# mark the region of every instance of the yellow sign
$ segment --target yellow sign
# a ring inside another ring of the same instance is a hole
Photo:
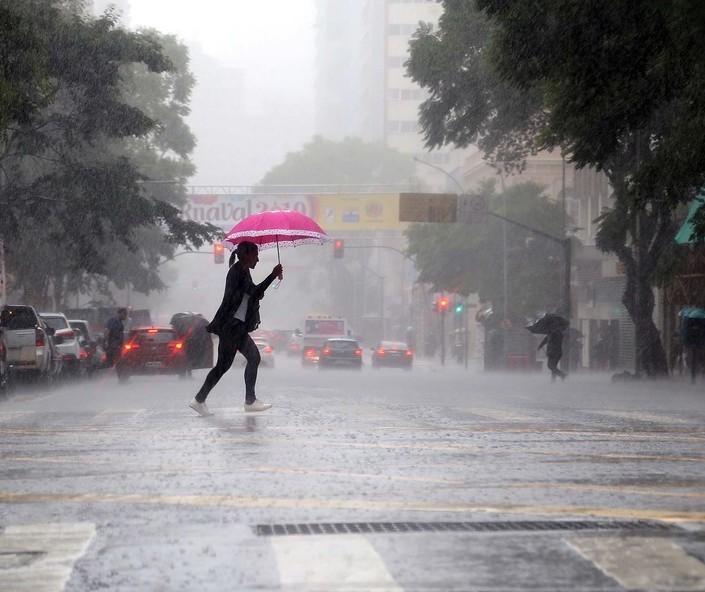
[[[315,218],[318,224],[327,231],[336,232],[350,230],[404,229],[407,225],[399,220],[399,194],[394,194],[338,194],[309,196],[316,203],[315,212]]]
[[[453,194],[409,193],[399,193],[399,219],[404,222],[426,222],[449,223],[456,222],[457,218],[457,195]]]

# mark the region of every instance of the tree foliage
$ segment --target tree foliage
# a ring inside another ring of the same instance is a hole
[[[337,143],[318,136],[297,152],[288,154],[282,163],[272,168],[262,179],[261,185],[314,185],[383,184],[406,183],[414,173],[414,162],[408,157],[380,142],[365,142],[357,138],[349,138]],[[321,260],[320,249],[302,249],[296,253],[300,261],[310,267],[311,273],[297,275],[297,286],[313,299],[311,306],[352,318],[357,305],[354,298],[360,299],[349,286],[355,285],[355,273],[360,271],[352,265],[353,257],[347,254],[344,260]],[[328,290],[322,291],[321,286],[326,286]]]
[[[501,308],[504,301],[504,223],[501,219],[487,215],[485,219],[476,223],[436,224],[412,224],[407,231],[409,245],[408,250],[419,272],[418,282],[431,285],[434,290],[466,295],[473,293]],[[563,255],[561,245],[507,223],[507,307],[512,313],[531,317],[561,305],[562,285],[561,279]],[[563,209],[545,195],[542,188],[534,183],[524,183],[510,187],[503,193],[495,193],[494,182],[486,182],[478,193],[488,202],[488,210],[542,231],[557,237],[561,237],[563,221]]]
[[[327,184],[379,184],[405,182],[413,175],[414,164],[408,156],[388,147],[383,142],[365,142],[358,138],[347,138],[340,142],[336,142],[317,136],[297,152],[288,154],[284,162],[271,169],[262,179],[261,184],[266,185],[299,184],[304,185]]]
[[[162,244],[200,245],[213,236],[215,229],[180,219],[178,193],[156,197],[146,183],[170,150],[161,141],[169,127],[165,114],[185,108],[177,102],[175,84],[155,83],[166,91],[164,95],[156,94],[143,84],[126,85],[125,80],[136,81],[135,63],[156,80],[170,81],[178,77],[178,68],[166,54],[156,33],[131,32],[118,28],[111,13],[92,19],[51,0],[6,0],[0,7],[0,18],[7,26],[1,41],[0,105],[3,109],[0,151],[0,235],[5,240],[8,266],[16,290],[22,290],[26,301],[38,304],[63,303],[67,279],[76,285],[94,283],[105,285],[114,266],[109,263],[118,243],[125,247],[149,278],[142,285],[147,290],[160,286],[155,269],[154,250],[147,254],[141,240],[147,231],[158,234]],[[180,168],[160,167],[166,177],[181,186],[192,169],[189,164]],[[188,152],[189,144],[184,141],[179,159]],[[25,50],[17,60],[10,51],[19,49]]]
[[[447,0],[439,31],[422,30],[412,44],[412,56],[407,68],[412,77],[428,87],[432,95],[422,107],[421,124],[430,145],[445,142],[476,143],[492,158],[502,161],[542,149],[561,149],[578,168],[588,166],[605,172],[614,190],[614,207],[601,215],[597,245],[604,251],[616,254],[628,270],[623,302],[636,326],[638,352],[646,374],[661,375],[668,371],[658,332],[653,322],[653,283],[660,262],[673,239],[672,212],[690,199],[705,180],[705,95],[703,91],[705,6],[695,0],[645,0],[641,2],[602,0],[590,2],[495,0]],[[468,89],[467,72],[480,72],[475,78],[477,85],[466,100],[462,93]],[[423,78],[440,63],[436,78]],[[517,109],[507,97],[519,98]]]

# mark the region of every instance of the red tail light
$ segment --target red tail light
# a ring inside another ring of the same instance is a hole
[[[137,344],[129,343],[125,343],[123,346],[123,351],[125,352],[130,351],[139,347]]]
[[[361,357],[362,355],[362,351],[361,349],[357,349],[355,350],[355,354],[357,357]]]
[[[321,353],[323,354],[321,355],[330,355],[331,353],[331,352],[330,348],[323,348]]]
[[[307,349],[305,353],[306,357],[311,358],[315,357],[315,350],[311,349]]]
[[[411,357],[413,356],[413,352],[411,350],[407,350],[405,353],[405,354],[407,357]]]
[[[169,347],[179,350],[183,348],[183,342],[175,342],[169,344]]]
[[[40,347],[45,345],[45,337],[44,332],[40,329],[36,328],[38,329],[35,329],[35,345],[36,347]]]
[[[376,352],[378,356],[385,356],[387,352],[386,351],[384,348],[378,348]]]
[[[272,353],[273,349],[271,346],[267,346],[264,348],[264,352],[267,353]]]

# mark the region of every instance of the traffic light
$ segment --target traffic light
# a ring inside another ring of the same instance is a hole
[[[225,247],[221,244],[214,244],[214,262],[217,264],[224,264],[224,253]]]
[[[339,258],[337,259],[343,258],[344,252],[344,241],[341,239],[336,239],[334,242],[334,258]]]
[[[456,303],[454,311],[457,314],[462,314],[464,309],[464,306],[462,302],[457,302],[459,303]]]
[[[448,312],[449,302],[448,298],[443,297],[438,300],[438,308],[439,312],[444,313]]]

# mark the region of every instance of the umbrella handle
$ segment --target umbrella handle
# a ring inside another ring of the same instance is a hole
[[[276,237],[277,250],[278,264],[280,264],[280,258],[279,247],[278,234]],[[273,287],[274,289],[278,289],[279,285],[280,285],[282,280],[278,278],[274,281]]]

